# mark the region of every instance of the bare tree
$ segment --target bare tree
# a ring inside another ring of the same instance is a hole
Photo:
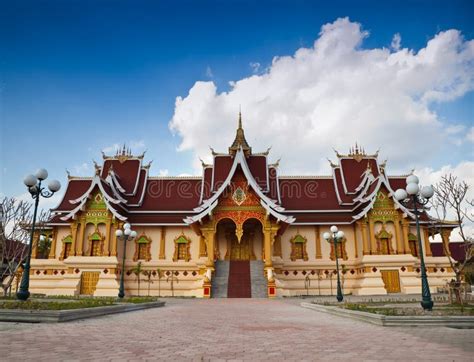
[[[457,261],[450,257],[449,260],[451,267],[455,274],[455,279],[454,291],[457,303],[462,304],[462,295],[460,287],[462,282],[462,275],[466,266],[473,258],[474,246],[474,239],[472,234],[466,224],[474,222],[474,216],[471,209],[474,205],[474,200],[468,199],[468,191],[470,187],[465,181],[459,181],[456,176],[449,174],[442,177],[440,182],[435,187],[435,196],[432,201],[433,208],[437,216],[440,221],[445,221],[449,218],[453,218],[462,243],[464,254],[464,260]],[[449,243],[443,240],[443,247],[445,255],[450,256]],[[438,232],[442,232],[440,226],[434,226]]]
[[[11,290],[11,286],[16,277],[19,275],[19,268],[24,262],[28,254],[28,249],[30,238],[30,226],[32,222],[32,203],[22,200],[18,200],[12,197],[4,197],[0,202],[0,278],[4,296]],[[37,219],[39,234],[44,226],[44,222],[49,219],[49,212],[41,211]]]

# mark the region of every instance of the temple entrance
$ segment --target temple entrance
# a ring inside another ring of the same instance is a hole
[[[236,224],[230,219],[222,219],[217,226],[217,238],[215,254],[216,256],[216,276],[213,283],[214,294],[220,297],[237,298],[249,298],[254,296],[254,289],[259,288],[262,283],[260,279],[264,277],[262,257],[263,251],[263,236],[261,223],[255,219],[250,219],[244,222],[241,229],[242,235],[239,242]],[[255,293],[260,298],[262,293]]]

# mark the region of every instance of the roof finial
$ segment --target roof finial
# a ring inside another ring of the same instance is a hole
[[[239,106],[239,115],[238,124],[238,128],[241,129],[243,128],[242,125],[241,107],[240,103]]]

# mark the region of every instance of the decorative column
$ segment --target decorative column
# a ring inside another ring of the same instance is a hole
[[[206,247],[206,243],[204,235],[201,234],[200,236],[199,249],[199,257],[206,257],[207,255]]]
[[[122,226],[118,223],[115,223],[111,225],[111,228],[113,232],[111,233],[112,237],[112,242],[110,246],[110,256],[117,256],[117,244],[118,240],[114,231]]]
[[[451,230],[447,229],[441,229],[440,235],[441,234],[442,241],[444,245],[443,251],[444,251],[446,255],[447,252],[447,256],[451,256],[451,252],[449,248],[449,237],[451,233]]]
[[[31,254],[31,258],[36,259],[37,257],[37,247],[39,242],[40,234],[37,232],[35,232],[34,240],[33,242]]]
[[[397,254],[404,254],[404,250],[403,241],[400,228],[400,221],[397,216],[397,218],[394,221],[395,230],[396,240],[397,250]]]
[[[215,231],[214,227],[204,227],[206,228],[201,228],[201,232],[202,232],[206,240],[207,248],[207,253],[208,259],[207,266],[209,267],[213,267],[214,265],[214,260],[215,240]]]
[[[55,259],[57,243],[57,229],[53,229],[52,236],[52,241],[48,258],[51,259]]]
[[[82,256],[83,254],[84,232],[85,234],[85,220],[81,218],[79,230],[79,235],[76,244],[76,255],[78,256]]]
[[[410,252],[410,248],[408,239],[409,229],[409,225],[407,221],[406,220],[402,220],[402,228],[403,236],[404,248],[405,254],[409,254]]]
[[[166,259],[165,250],[166,234],[166,230],[165,226],[163,226],[161,227],[160,244],[159,259]]]
[[[371,218],[369,221],[369,226],[370,244],[370,254],[373,255],[377,254],[377,250],[375,237],[374,228],[374,222]]]
[[[363,255],[367,255],[370,254],[370,249],[368,240],[367,235],[367,225],[366,221],[362,221],[361,223],[360,221],[362,235],[363,243]]]
[[[429,238],[429,232],[427,228],[423,228],[424,243],[425,255],[428,256],[432,256],[432,252],[430,243]]]
[[[316,226],[315,229],[315,237],[316,259],[322,259],[321,240],[320,230],[319,226]]]
[[[71,236],[72,240],[71,251],[71,255],[76,255],[76,251],[75,253],[76,247],[77,234],[78,224],[76,223],[74,223],[70,225],[71,229]]]
[[[106,235],[104,245],[104,256],[109,256],[110,254],[110,249],[109,244],[110,246],[111,230],[111,223],[110,219],[109,219],[106,224]]]
[[[264,229],[264,249],[265,263],[265,267],[272,267],[271,254],[270,250],[271,248],[271,228],[267,227],[265,228]]]
[[[354,240],[355,254],[355,258],[359,257],[358,256],[358,247],[357,230],[356,225],[354,222],[353,227]]]

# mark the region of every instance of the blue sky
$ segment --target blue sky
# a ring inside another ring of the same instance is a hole
[[[473,1],[336,1],[116,1],[18,1],[1,1],[0,22],[0,69],[1,169],[0,192],[6,195],[24,194],[23,176],[40,166],[47,167],[51,176],[65,182],[65,168],[75,174],[92,173],[91,159],[101,160],[100,150],[125,141],[139,152],[147,148],[147,158],[154,160],[152,171],[166,170],[171,174],[194,173],[193,150],[176,152],[182,140],[179,134],[172,135],[168,125],[175,111],[176,96],[186,97],[197,80],[214,81],[219,92],[230,91],[229,81],[238,80],[252,75],[251,63],[260,63],[260,70],[269,67],[274,56],[292,55],[299,48],[312,46],[322,25],[346,16],[362,25],[371,34],[363,43],[364,48],[389,48],[394,34],[401,33],[404,48],[418,50],[439,32],[453,28],[461,31],[465,39],[474,39]],[[453,101],[433,104],[431,108],[440,118],[458,125],[472,126],[474,94],[470,91]],[[436,168],[446,164],[453,164],[472,157],[472,143],[441,154],[427,166]]]

